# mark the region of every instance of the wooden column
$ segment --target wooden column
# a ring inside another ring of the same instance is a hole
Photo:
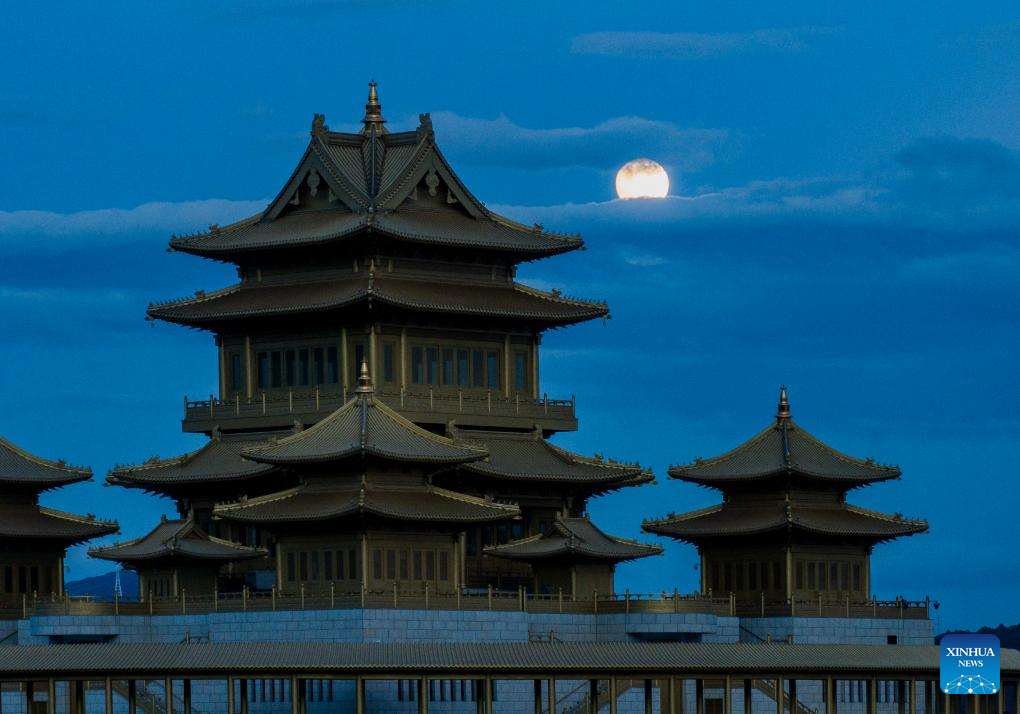
[[[418,689],[418,714],[427,714],[429,705],[428,688],[428,682],[427,677],[422,676],[417,682],[416,685]]]
[[[503,364],[504,368],[503,373],[503,391],[504,397],[510,397],[510,389],[512,372],[511,363],[511,345],[510,334],[504,335],[504,344],[503,351],[504,355]]]
[[[165,714],[174,714],[173,689],[173,682],[171,678],[167,677],[164,682],[165,693]]]
[[[399,349],[400,370],[399,374],[400,384],[401,388],[406,389],[408,381],[407,338],[407,332],[406,327],[402,327],[400,332]]]
[[[589,682],[589,699],[588,714],[598,714],[598,679],[591,679]]]
[[[533,696],[534,714],[542,714],[542,679],[535,679],[533,682]]]
[[[704,693],[704,680],[699,678],[695,680],[695,697],[696,701],[695,714],[705,714]]]
[[[375,324],[371,324],[369,333],[368,356],[368,361],[370,373],[374,383],[377,384],[381,383],[379,368],[379,364],[377,344],[378,344],[376,327]],[[360,365],[356,367],[360,370]]]
[[[135,714],[137,706],[136,680],[132,678],[128,680],[128,710],[129,714]]]
[[[277,592],[281,592],[284,590],[283,567],[283,561],[284,555],[280,540],[277,540],[275,546],[276,583]]]
[[[618,688],[616,675],[610,677],[609,682],[609,695],[610,699],[609,710],[609,714],[618,714],[617,700]]]
[[[252,351],[251,339],[250,335],[245,335],[244,342],[244,353],[245,381],[246,395],[249,400],[253,397],[254,385],[254,358]]]
[[[555,677],[551,676],[548,681],[548,710],[551,714],[556,712],[557,697],[556,696],[556,681]]]
[[[367,590],[368,574],[368,550],[367,533],[361,533],[361,559],[362,561],[360,565],[362,591],[363,593]]]
[[[904,680],[896,680],[897,714],[907,714],[906,709],[906,689]]]
[[[531,349],[532,377],[532,399],[538,399],[540,394],[539,387],[539,349],[540,337],[534,334],[532,341]]]
[[[647,678],[643,680],[644,704],[644,714],[653,714],[652,680]]]
[[[777,714],[784,714],[785,705],[784,704],[785,694],[784,679],[778,676],[775,680],[775,698]],[[796,713],[791,711],[791,714],[795,714]]]
[[[60,597],[64,595],[64,575],[65,559],[62,555],[57,562],[57,593]]]
[[[793,595],[793,569],[792,546],[788,545],[786,549],[786,596],[788,601],[792,601]]]
[[[113,695],[112,679],[108,677],[105,680],[105,690],[104,694],[105,700],[105,714],[114,714]]]
[[[877,680],[873,677],[866,680],[867,690],[867,714],[877,714]]]
[[[234,679],[231,677],[227,677],[227,710],[228,714],[236,714],[236,706],[234,692]],[[128,714],[134,714],[133,710]]]
[[[466,586],[467,579],[466,576],[466,545],[467,533],[464,531],[460,531],[458,538],[458,544],[459,558],[458,562],[459,566],[459,585]]]
[[[227,391],[226,358],[225,348],[221,335],[215,338],[218,351],[219,375],[219,396],[221,400],[226,398]]]
[[[340,349],[341,362],[340,367],[342,376],[341,383],[345,391],[349,388],[349,383],[350,367],[348,359],[348,349],[347,328],[341,328]]]
[[[183,679],[183,694],[184,714],[192,714],[192,683],[190,679]]]
[[[835,714],[836,708],[835,688],[836,682],[830,675],[825,682],[825,714]]]
[[[249,697],[248,684],[249,680],[246,678],[242,678],[239,683],[240,710],[241,714],[248,714],[249,708]]]
[[[743,680],[744,696],[744,714],[753,714],[753,679],[746,678]]]
[[[732,703],[731,699],[732,695],[732,678],[728,675],[724,677],[723,714],[732,714]]]
[[[796,685],[797,681],[795,677],[794,678],[789,679],[789,708],[790,714],[796,714],[797,710],[797,690]]]

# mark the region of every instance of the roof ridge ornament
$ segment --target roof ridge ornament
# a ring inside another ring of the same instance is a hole
[[[365,125],[361,133],[367,133],[373,128],[379,133],[386,133],[385,127],[383,126],[386,122],[382,116],[381,105],[378,98],[377,88],[377,84],[373,79],[369,83],[369,91],[368,100],[365,106],[365,113],[362,123]]]
[[[791,421],[792,416],[787,394],[787,386],[781,385],[780,395],[776,417],[778,422],[781,424]]]
[[[370,394],[375,392],[375,390],[369,370],[367,360],[363,360],[362,363],[358,380],[360,385],[355,390],[356,393],[361,394]]]
[[[329,128],[325,123],[325,114],[314,113],[310,134],[314,137],[323,138],[328,133]]]

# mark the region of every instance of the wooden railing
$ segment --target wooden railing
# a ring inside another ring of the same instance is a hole
[[[815,601],[777,602],[760,601],[754,610],[733,596],[719,597],[710,595],[673,593],[645,594],[630,593],[603,595],[596,592],[586,597],[572,597],[561,592],[550,594],[529,593],[523,588],[513,591],[490,588],[440,592],[425,590],[405,591],[394,586],[393,590],[352,592],[334,589],[280,593],[275,590],[264,592],[215,593],[195,595],[185,592],[174,598],[133,598],[76,596],[33,598],[25,602],[24,615],[169,615],[253,611],[352,609],[468,610],[517,611],[539,613],[640,614],[698,613],[725,616],[775,616],[922,619],[928,619],[928,599],[917,601],[904,600],[855,602],[847,599],[840,603]],[[24,616],[20,609],[15,616]]]
[[[537,399],[517,393],[506,398],[502,393],[436,389],[409,390],[379,387],[376,393],[391,408],[407,411],[448,414],[485,415],[513,417],[575,419],[575,400],[549,399],[546,394]],[[352,395],[347,389],[315,389],[257,392],[251,399],[237,395],[232,398],[218,399],[211,395],[205,400],[184,399],[184,417],[186,421],[222,420],[305,414],[330,413],[347,402]]]

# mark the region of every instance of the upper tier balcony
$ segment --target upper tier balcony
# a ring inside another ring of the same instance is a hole
[[[546,433],[576,430],[575,399],[563,400],[551,399],[544,395],[538,399],[518,394],[507,397],[500,393],[471,391],[423,390],[409,390],[378,387],[376,397],[414,423],[445,425],[451,420],[461,427],[500,428],[526,430],[540,425]],[[292,427],[296,421],[308,426],[317,422],[347,402],[353,393],[346,389],[259,392],[250,399],[240,396],[224,399],[193,400],[184,397],[183,431],[197,433],[211,433],[216,426],[225,431],[244,430],[266,430]]]

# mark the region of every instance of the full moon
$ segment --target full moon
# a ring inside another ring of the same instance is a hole
[[[624,199],[647,198],[662,198],[668,196],[669,184],[669,177],[664,168],[658,163],[649,159],[642,158],[630,161],[620,168],[616,177],[616,188],[619,198]]]

